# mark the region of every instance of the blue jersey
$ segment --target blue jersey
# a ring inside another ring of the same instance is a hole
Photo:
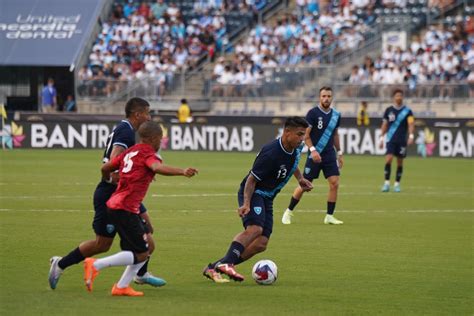
[[[406,144],[407,140],[408,124],[408,117],[413,116],[413,112],[407,106],[403,105],[400,107],[391,106],[386,109],[383,118],[383,120],[388,122],[388,127],[387,134],[388,142],[393,143],[399,143]]]
[[[109,161],[112,150],[115,145],[117,145],[127,149],[134,145],[135,145],[135,131],[133,127],[129,121],[124,119],[117,125],[109,136],[107,142],[103,157],[103,162],[105,163]]]
[[[273,199],[276,196],[289,180],[298,166],[303,146],[303,144],[292,152],[288,152],[284,149],[280,138],[279,138],[265,145],[257,156],[250,172],[257,181],[255,193],[265,198]],[[241,189],[243,192],[248,175],[243,180],[241,184]]]
[[[309,111],[306,116],[306,120],[311,128],[310,137],[313,144],[317,149],[319,154],[322,156],[335,156],[334,143],[334,134],[340,124],[341,117],[340,113],[335,110],[331,108],[327,113],[318,105]],[[318,143],[321,145],[322,149],[318,150]],[[322,138],[326,138],[325,142]]]

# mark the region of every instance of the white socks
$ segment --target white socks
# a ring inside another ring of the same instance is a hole
[[[133,278],[137,273],[140,269],[147,261],[145,261],[132,265],[128,265],[117,284],[117,288],[124,288],[128,287]]]
[[[385,185],[390,185],[390,181],[389,180],[385,180]]]
[[[99,259],[94,262],[94,267],[98,270],[100,270],[107,267],[118,266],[124,266],[133,265],[134,261],[134,256],[132,252],[130,251],[122,251],[120,252],[115,254],[104,258]]]

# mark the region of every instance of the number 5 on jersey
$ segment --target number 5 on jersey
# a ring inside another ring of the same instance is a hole
[[[138,151],[133,151],[135,152],[131,152],[126,155],[123,160],[125,165],[124,166],[122,170],[122,173],[127,173],[131,170],[133,166],[133,162],[132,158],[138,154]]]

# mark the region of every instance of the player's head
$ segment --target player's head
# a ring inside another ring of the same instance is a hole
[[[399,89],[395,89],[392,94],[394,101],[396,105],[401,105],[403,102],[403,90]]]
[[[153,146],[155,150],[159,150],[163,133],[161,126],[156,122],[150,121],[146,121],[148,122],[145,122],[139,127],[138,132],[140,138],[142,143],[144,143],[149,144]]]
[[[329,109],[332,102],[333,97],[332,92],[332,88],[328,86],[324,86],[320,88],[319,93],[319,100],[320,104],[323,108],[327,110]]]
[[[135,97],[128,100],[125,107],[125,113],[127,118],[134,127],[135,129],[139,128],[141,124],[151,119],[150,112],[150,106],[148,102],[141,98]]]
[[[284,125],[284,129],[282,137],[283,146],[287,149],[292,150],[296,148],[301,144],[304,139],[305,134],[306,130],[309,126],[306,120],[302,118],[297,116],[287,118]]]

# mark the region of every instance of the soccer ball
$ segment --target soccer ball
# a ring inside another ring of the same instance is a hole
[[[276,265],[273,261],[269,260],[260,260],[253,266],[252,273],[252,277],[258,284],[263,285],[269,285],[274,283],[277,279],[278,270]]]

